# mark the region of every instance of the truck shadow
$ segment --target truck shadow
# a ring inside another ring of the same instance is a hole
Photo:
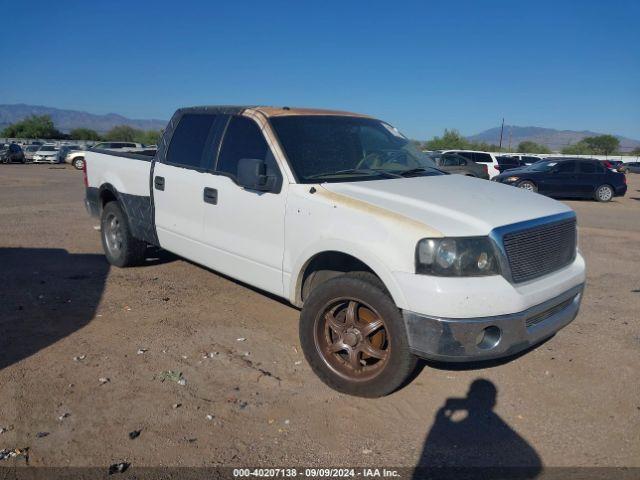
[[[63,249],[35,248],[0,248],[0,283],[2,289],[0,305],[0,370],[24,359],[53,344],[80,329],[92,320],[103,293],[109,269],[109,265],[102,254],[71,254]]]
[[[426,437],[421,455],[413,473],[413,479],[508,478],[515,478],[519,479],[534,478],[542,471],[542,462],[535,449],[494,411],[497,400],[497,388],[491,381],[484,379],[477,379],[471,383],[466,398],[448,398],[436,414],[434,422]]]

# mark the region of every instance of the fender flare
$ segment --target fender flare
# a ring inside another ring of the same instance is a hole
[[[336,252],[352,256],[370,268],[381,280],[389,292],[394,302],[398,308],[406,308],[407,303],[404,295],[392,273],[380,259],[371,253],[362,249],[362,245],[355,245],[348,242],[338,241],[328,241],[324,240],[321,244],[309,246],[298,258],[293,266],[288,287],[289,289],[289,299],[292,304],[300,307],[303,303],[301,297],[303,275],[310,262],[318,255],[327,252]]]

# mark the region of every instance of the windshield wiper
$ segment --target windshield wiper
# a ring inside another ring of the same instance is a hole
[[[312,175],[307,177],[307,179],[317,179],[325,177],[329,177],[342,175],[355,174],[376,175],[385,176],[389,178],[401,178],[402,175],[381,169],[347,169],[334,172],[328,172]]]
[[[417,167],[419,168],[415,168],[394,172],[401,176],[405,177],[407,176],[425,172],[431,175],[434,171],[435,172],[441,173],[443,171],[438,170],[437,168],[427,167]]]

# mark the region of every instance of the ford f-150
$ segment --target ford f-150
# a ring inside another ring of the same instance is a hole
[[[299,331],[301,345],[312,369],[330,387],[349,394],[373,397],[387,394],[401,386],[413,371],[418,357],[447,362],[463,362],[511,356],[550,337],[577,316],[585,279],[585,263],[577,248],[576,215],[567,205],[535,193],[485,180],[444,173],[393,126],[374,118],[346,112],[290,108],[225,106],[178,109],[165,130],[155,156],[95,150],[85,152],[86,209],[101,220],[101,238],[107,260],[118,267],[142,264],[147,246],[154,245],[280,297],[301,309]]]

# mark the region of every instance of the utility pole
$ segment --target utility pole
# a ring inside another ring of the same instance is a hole
[[[500,136],[499,145],[499,149],[501,152],[503,136],[504,122],[504,118],[502,118],[502,122]]]
[[[511,152],[512,152],[511,147],[512,134],[512,130],[510,126],[509,129],[509,146],[508,151]]]

